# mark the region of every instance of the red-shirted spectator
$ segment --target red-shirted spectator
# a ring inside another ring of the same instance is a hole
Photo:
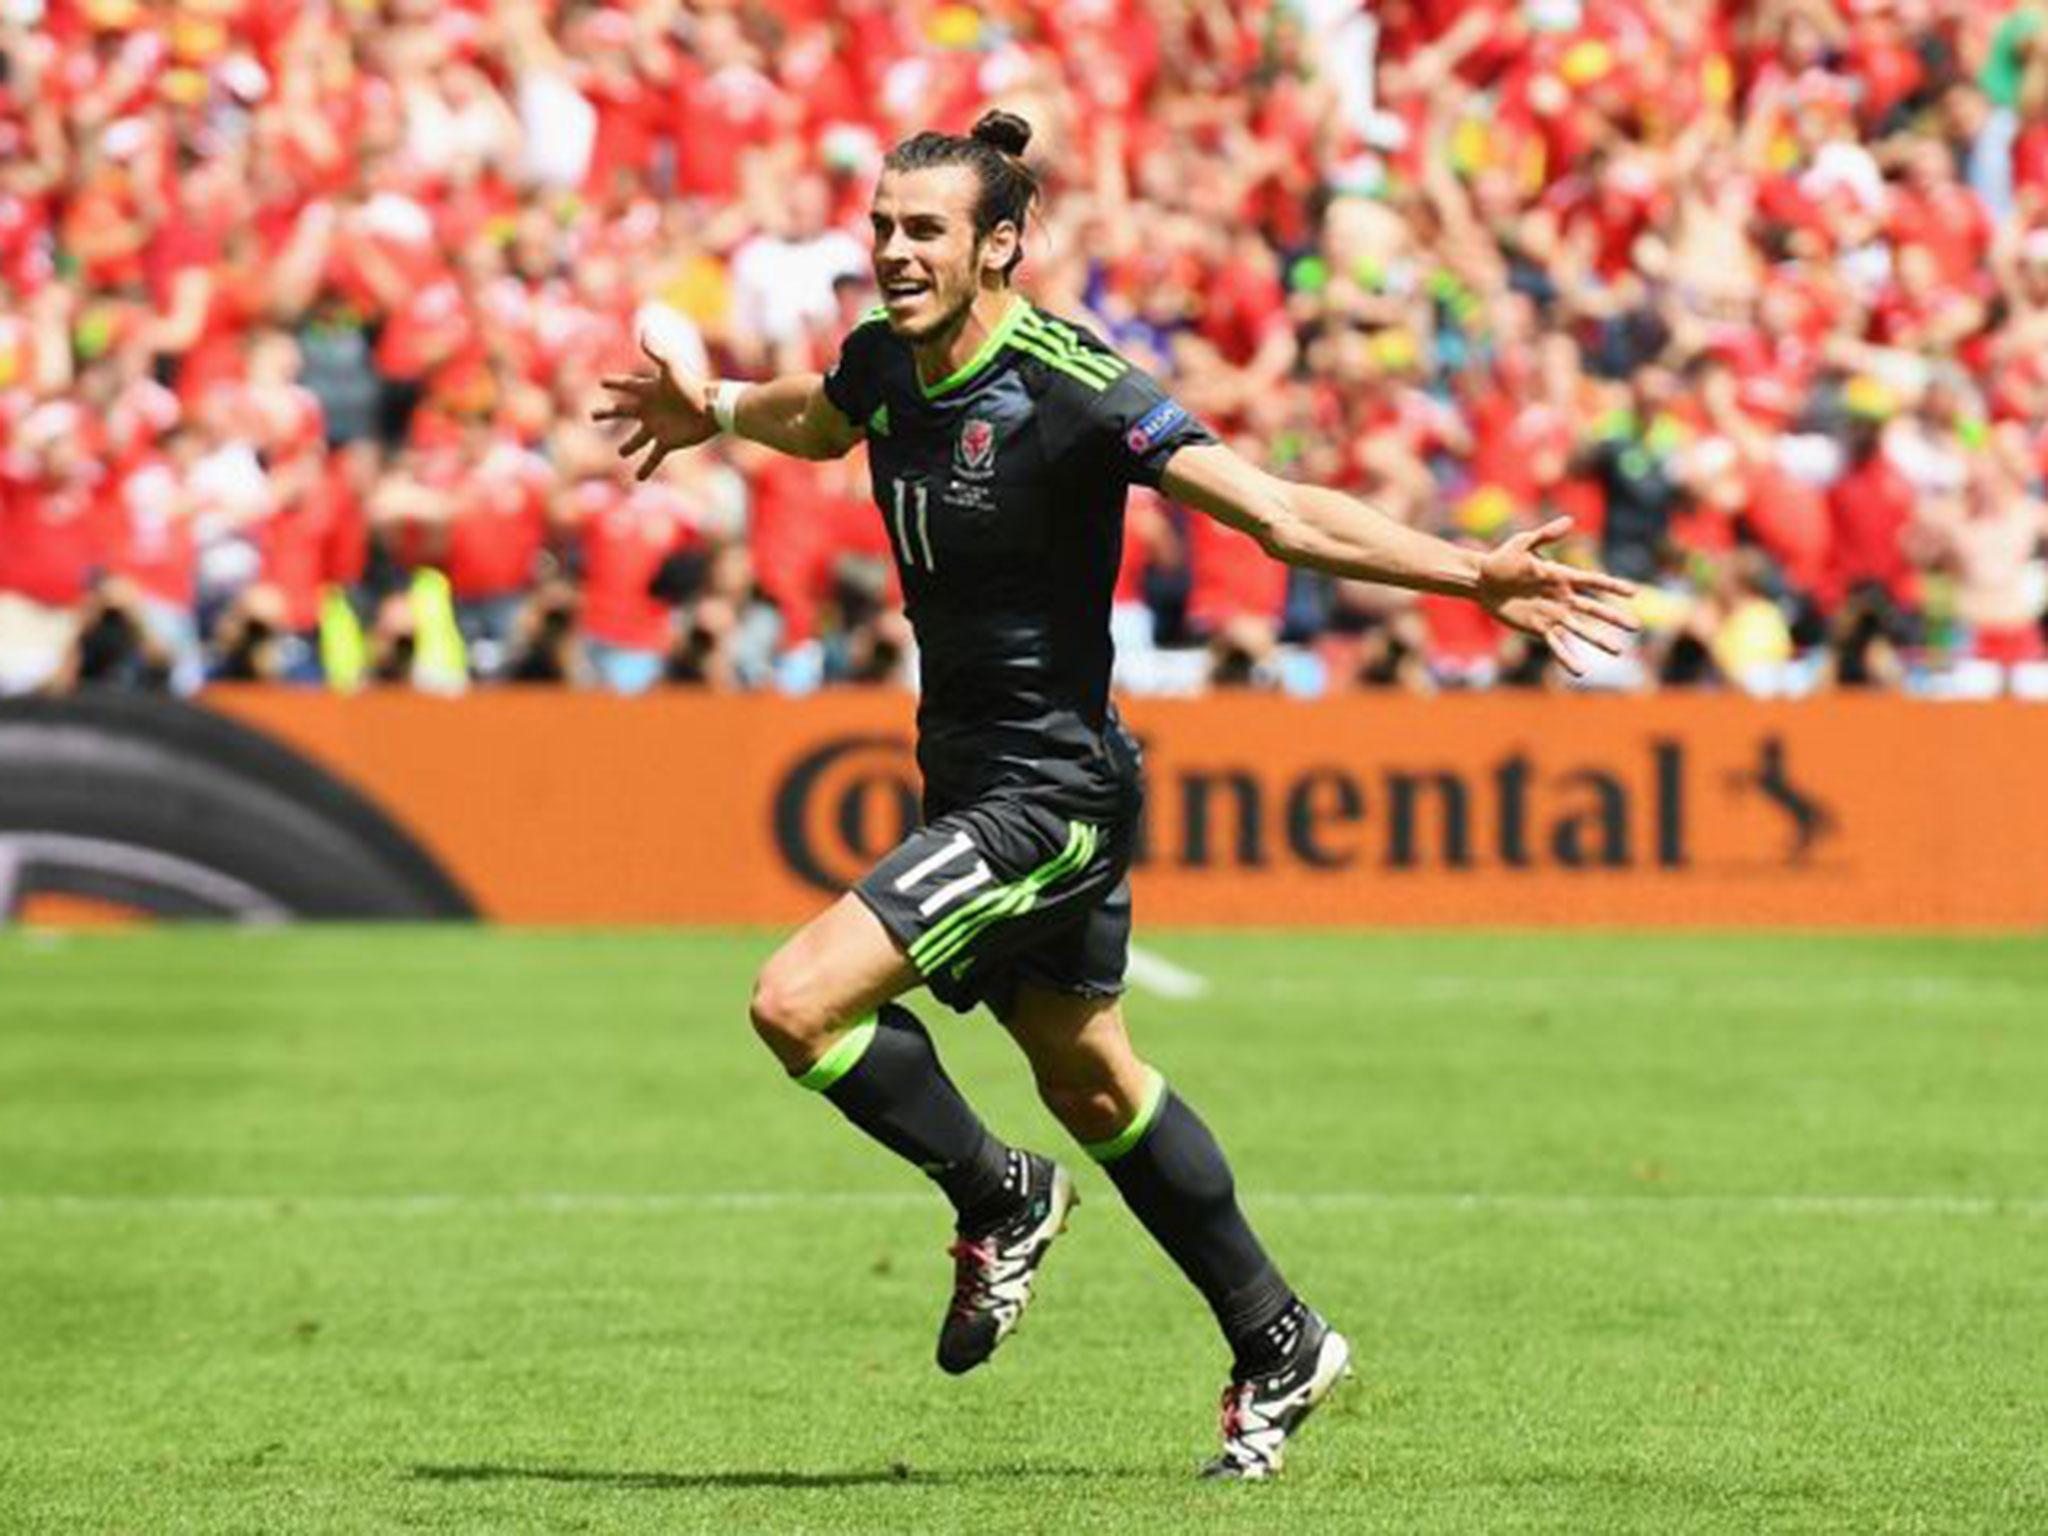
[[[17,444],[0,459],[0,588],[48,609],[68,609],[82,600],[95,573],[106,566],[111,544],[103,477],[89,449],[87,422],[75,408],[54,403],[42,407],[16,428]]]
[[[1965,294],[1978,291],[1992,237],[1991,220],[1981,200],[1958,180],[1950,151],[1939,142],[1927,140],[1913,146],[1904,183],[1893,190],[1887,226],[1894,245],[1923,247],[1932,255],[1940,282]]]
[[[1426,663],[1432,677],[1439,683],[1455,686],[1486,687],[1498,676],[1502,643],[1507,631],[1482,609],[1470,602],[1424,593],[1416,600],[1427,637]]]
[[[727,11],[706,11],[697,18],[693,52],[681,61],[672,100],[670,130],[677,147],[676,191],[685,196],[729,201],[741,190],[740,174],[748,151],[764,147],[787,112],[788,103],[772,78],[761,70],[736,18]]]
[[[665,562],[696,542],[686,504],[668,487],[647,484],[629,491],[609,481],[591,479],[575,486],[566,501],[581,562],[582,627],[591,663],[606,687],[621,693],[639,693],[655,685],[676,636],[673,608],[653,591]]]
[[[110,567],[129,579],[146,600],[176,611],[190,611],[197,597],[197,546],[193,524],[193,508],[183,481],[190,457],[173,448],[170,452],[148,449],[123,472],[110,497]]]
[[[887,555],[886,532],[867,492],[863,463],[817,464],[769,455],[756,468],[748,538],[756,579],[782,617],[784,644],[796,645],[816,637],[822,611],[833,595],[835,558],[840,554]]]
[[[1910,484],[1878,446],[1876,423],[1864,423],[1852,439],[1851,464],[1826,493],[1830,532],[1826,569],[1818,592],[1825,607],[1838,607],[1859,589],[1876,588],[1902,611],[1917,610],[1920,594],[1917,574],[1907,552],[1907,536],[1913,520],[1914,500]]]
[[[310,637],[319,625],[323,592],[328,580],[327,557],[332,509],[318,459],[303,454],[280,465],[275,477],[279,497],[272,511],[254,526],[254,540],[260,563],[260,580],[279,594],[284,627],[295,634]]]
[[[1766,464],[1751,467],[1747,472],[1747,499],[1742,514],[1749,538],[1773,558],[1797,592],[1818,593],[1828,579],[1833,531],[1830,498],[1821,489],[1797,479],[1775,466]]]
[[[1287,568],[1272,560],[1250,537],[1206,517],[1190,517],[1187,529],[1191,585],[1188,608],[1189,624],[1209,641],[1218,681],[1238,683],[1251,681],[1272,658],[1278,642],[1287,586]]]
[[[444,457],[453,478],[437,486],[449,503],[442,562],[455,599],[457,623],[472,647],[481,642],[490,646],[478,669],[489,673],[512,639],[525,601],[535,584],[547,531],[546,511],[555,478],[545,460],[510,436],[479,433]]]

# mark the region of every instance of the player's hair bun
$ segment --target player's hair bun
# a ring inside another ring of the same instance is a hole
[[[1027,148],[1033,132],[1031,125],[1018,115],[998,109],[985,112],[973,126],[970,136],[1006,154],[1021,157]]]

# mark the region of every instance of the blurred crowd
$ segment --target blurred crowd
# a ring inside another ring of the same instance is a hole
[[[1485,542],[1563,511],[1576,518],[1575,552],[1644,582],[1644,644],[1590,677],[1600,687],[1717,686],[1775,695],[1857,683],[1953,694],[2047,694],[2042,481],[2048,473],[2048,7],[1977,0],[1061,0],[648,0],[618,5],[519,0],[0,0],[0,693],[98,682],[191,689],[213,678],[457,689],[478,681],[806,688],[906,676],[913,650],[862,460],[800,464],[727,439],[636,485],[587,414],[648,333],[725,377],[822,367],[870,302],[864,212],[882,153],[918,127],[961,129],[991,102],[1026,115],[1049,196],[1019,280],[1040,306],[1095,327],[1253,458],[1455,537]],[[1549,665],[1469,605],[1288,573],[1238,536],[1142,492],[1133,496],[1114,624],[1129,689],[1547,686]]]

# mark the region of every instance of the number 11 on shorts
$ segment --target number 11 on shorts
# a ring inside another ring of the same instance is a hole
[[[926,878],[949,868],[963,855],[973,856],[972,866],[964,873],[949,877],[919,903],[920,916],[928,917],[992,880],[992,870],[974,851],[973,844],[965,832],[959,832],[937,851],[896,878],[894,885],[899,892],[908,892]]]

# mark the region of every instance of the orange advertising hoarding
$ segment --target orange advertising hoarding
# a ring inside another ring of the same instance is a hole
[[[1126,715],[1146,746],[1149,794],[1134,896],[1141,922],[1244,924],[1536,924],[1798,926],[2038,926],[2048,921],[2048,709],[1851,697],[1777,705],[1720,697],[1621,699],[1491,695],[1434,699],[1358,696],[1312,703],[1252,695],[1130,703]],[[414,836],[490,918],[540,923],[798,921],[895,842],[916,814],[910,698],[853,691],[802,700],[673,693],[639,700],[510,691],[446,700],[393,692],[356,698],[224,689],[205,702],[301,751],[365,795]]]

